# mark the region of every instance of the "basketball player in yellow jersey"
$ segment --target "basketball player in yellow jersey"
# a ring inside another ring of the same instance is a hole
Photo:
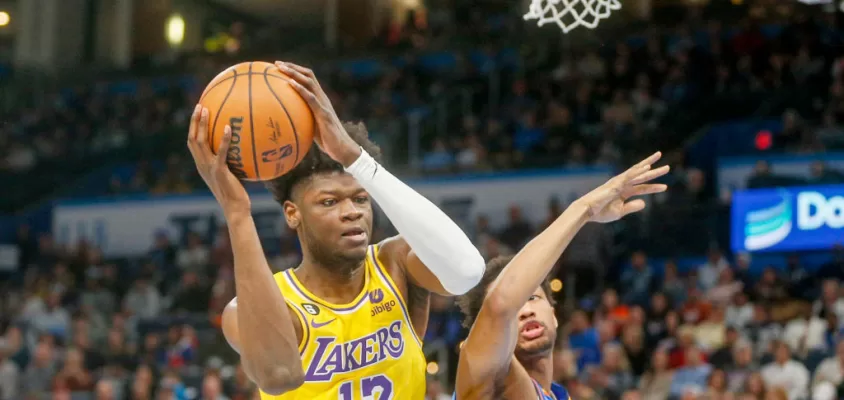
[[[295,230],[302,245],[303,259],[298,267],[273,276],[265,258],[250,211],[250,201],[246,191],[225,165],[232,133],[228,126],[216,157],[207,146],[208,111],[198,106],[193,116],[188,143],[200,173],[221,206],[227,222],[235,258],[236,297],[223,312],[223,332],[234,349],[239,352],[245,372],[260,387],[262,399],[305,400],[422,400],[425,393],[425,361],[421,348],[428,317],[429,293],[462,294],[472,288],[484,274],[484,259],[459,227],[433,204],[392,175],[376,161],[379,149],[369,141],[363,124],[342,124],[311,71],[289,63],[277,63],[280,71],[291,78],[289,82],[311,106],[318,130],[313,148],[291,172],[266,184],[282,207],[287,226]],[[371,200],[376,201],[400,234],[375,245],[370,244],[373,214]]]

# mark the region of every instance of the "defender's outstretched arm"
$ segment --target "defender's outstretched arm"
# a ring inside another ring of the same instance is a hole
[[[635,166],[574,202],[545,230],[527,244],[508,264],[487,290],[483,304],[461,351],[457,375],[456,393],[459,400],[469,400],[489,396],[497,380],[503,378],[507,372],[516,373],[522,366],[512,362],[518,338],[518,312],[529,301],[545,279],[564,250],[584,224],[590,221],[601,222],[611,222],[631,213],[642,210],[646,204],[640,199],[627,201],[630,197],[665,191],[666,186],[658,184],[641,184],[668,173],[668,166],[652,170],[650,166],[662,156],[656,153]]]

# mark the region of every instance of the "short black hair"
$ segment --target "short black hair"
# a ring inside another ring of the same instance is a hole
[[[458,299],[457,303],[461,311],[464,315],[463,326],[466,328],[470,328],[474,322],[482,306],[487,294],[487,289],[491,285],[513,258],[515,256],[499,256],[492,259],[487,263],[485,272],[479,284]],[[549,279],[547,276],[541,285],[541,287],[546,297],[552,306],[555,305]]]
[[[322,173],[341,172],[345,169],[340,163],[334,160],[314,144],[297,166],[287,173],[275,179],[265,182],[265,186],[273,195],[276,201],[281,204],[290,199],[294,188],[299,184],[306,181],[315,175]],[[376,160],[380,160],[381,152],[380,147],[369,139],[367,129],[363,123],[344,122],[343,126],[351,138]]]

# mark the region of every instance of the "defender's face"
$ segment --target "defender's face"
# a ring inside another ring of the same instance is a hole
[[[515,353],[517,358],[528,357],[526,358],[542,355],[553,350],[556,337],[557,320],[550,302],[541,287],[535,290],[533,294],[520,310],[518,323],[519,335]]]
[[[345,173],[337,172],[329,174],[320,174],[313,177],[306,184],[292,211],[285,210],[289,225],[294,228],[302,228],[308,248],[319,257],[347,261],[363,260],[366,255],[366,249],[369,244],[372,231],[372,205],[368,194],[352,176]]]

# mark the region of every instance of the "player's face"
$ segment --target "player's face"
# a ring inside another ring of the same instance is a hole
[[[359,262],[365,258],[372,231],[372,208],[369,195],[350,174],[339,173],[323,174],[314,176],[303,190],[301,197],[297,202],[297,208],[308,249],[314,257],[323,262]]]
[[[519,313],[519,334],[515,353],[518,359],[529,358],[546,354],[553,350],[556,334],[557,322],[551,302],[549,301],[541,287],[536,289],[534,293],[521,309]]]

